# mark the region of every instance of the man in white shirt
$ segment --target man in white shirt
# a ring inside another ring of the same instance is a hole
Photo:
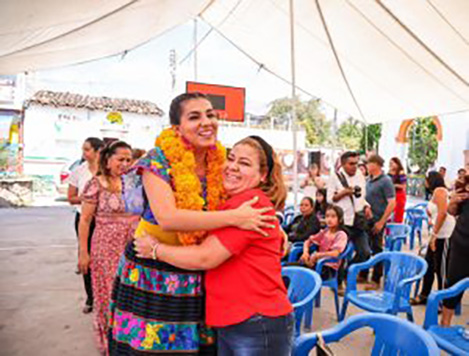
[[[366,230],[366,220],[372,217],[371,209],[365,200],[366,188],[366,181],[360,170],[358,170],[359,154],[355,152],[347,151],[341,157],[341,168],[336,172],[332,173],[329,179],[327,189],[327,201],[342,208],[344,212],[344,222],[349,238],[354,244],[356,252],[351,262],[354,263],[363,262],[369,259],[371,253],[369,243],[369,239]]]

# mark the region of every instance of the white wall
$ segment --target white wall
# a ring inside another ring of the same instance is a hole
[[[456,178],[457,170],[464,167],[464,150],[469,150],[469,112],[466,112],[439,117],[443,127],[443,140],[440,142],[438,152],[438,160],[436,164],[437,167],[444,166],[447,168],[447,174],[450,179]]]
[[[122,113],[124,124],[122,125],[109,123],[106,118],[107,113],[103,111],[91,111],[79,109],[61,108],[33,105],[25,111],[24,128],[24,174],[58,176],[65,162],[81,158],[81,147],[84,140],[88,137],[93,136],[101,138],[110,137],[124,140],[134,147],[146,149],[153,147],[154,139],[165,123],[165,118],[127,113]]]

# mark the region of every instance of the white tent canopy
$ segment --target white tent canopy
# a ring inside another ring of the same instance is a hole
[[[11,74],[79,63],[121,53],[134,48],[152,39],[168,30],[197,16],[209,2],[208,0],[74,0],[67,1],[59,0],[0,0],[0,74]]]
[[[424,1],[390,0],[375,1],[363,0],[322,0],[318,1],[333,44],[343,70],[342,74],[314,0],[294,0],[297,86],[303,90],[368,123],[469,110],[469,0],[432,0]],[[290,45],[288,0],[187,0],[169,1],[157,0],[113,1],[0,0],[0,73],[4,74],[70,64],[123,52],[145,42],[170,28],[198,15],[260,65],[286,80],[290,79]]]

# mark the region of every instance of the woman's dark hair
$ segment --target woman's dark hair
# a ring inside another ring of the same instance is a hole
[[[327,204],[326,212],[329,210],[333,210],[336,214],[338,218],[338,230],[344,230],[344,213],[342,208],[336,205],[329,204],[328,206]]]
[[[315,211],[316,213],[320,213],[324,216],[327,208],[327,190],[323,188],[317,190],[316,195],[319,194],[323,196],[324,198],[323,202],[320,203],[316,198],[315,207]]]
[[[198,99],[205,99],[210,101],[206,95],[202,93],[196,92],[191,93],[185,93],[178,96],[173,99],[170,105],[169,116],[170,120],[170,124],[175,126],[180,125],[181,120],[182,106],[183,103],[189,100]]]
[[[92,147],[94,151],[98,151],[103,147],[104,147],[104,141],[96,137],[89,137],[83,142],[88,143],[89,143],[91,147]]]
[[[130,145],[123,141],[115,141],[108,143],[105,147],[101,149],[99,162],[99,166],[98,175],[102,175],[106,177],[110,177],[110,172],[107,166],[109,159],[116,153],[119,148],[123,148],[127,149],[132,150]]]
[[[309,204],[310,202],[311,207],[315,208],[314,207],[314,202],[312,198],[308,196],[306,196],[301,199],[303,200],[308,200]]]
[[[405,170],[400,159],[397,157],[393,157],[389,160],[395,163],[398,167],[396,174],[400,174],[402,172],[406,173],[405,172]]]
[[[436,188],[442,187],[447,188],[443,177],[439,172],[434,171],[430,172],[429,172],[426,178],[428,189],[432,194]]]

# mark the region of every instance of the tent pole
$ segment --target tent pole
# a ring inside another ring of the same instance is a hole
[[[368,150],[368,126],[366,122],[365,123],[365,127],[364,131],[365,137],[365,156],[367,156]]]
[[[293,182],[294,204],[294,209],[296,209],[298,204],[298,170],[297,135],[296,112],[296,84],[295,61],[295,42],[294,29],[295,25],[294,18],[294,0],[289,0],[290,26],[290,33],[291,67],[291,93],[292,99],[291,112],[291,116],[293,139],[293,151],[294,155],[293,166]]]
[[[335,159],[336,149],[338,145],[337,132],[337,112],[338,112],[336,108],[334,108],[333,129],[333,146],[331,154],[332,170],[336,171],[335,170],[336,164],[335,165],[336,160]]]
[[[197,36],[198,38],[197,31],[197,27],[198,23],[197,22],[197,18],[195,18],[194,21],[194,30],[193,34],[194,48],[194,81],[197,82],[198,78],[198,74],[197,70],[198,65],[197,50],[198,45]]]

